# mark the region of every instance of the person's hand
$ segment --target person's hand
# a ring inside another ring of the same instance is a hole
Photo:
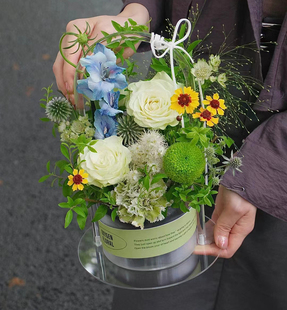
[[[131,18],[141,25],[147,24],[149,20],[149,14],[146,8],[139,4],[133,3],[126,6],[124,10],[118,16],[100,16],[89,18],[76,20],[69,22],[66,28],[66,32],[77,32],[75,25],[83,32],[86,28],[86,22],[88,22],[91,28],[90,38],[95,38],[95,41],[103,37],[101,31],[104,31],[108,33],[114,33],[115,31],[111,22],[112,20],[122,25],[130,18]],[[53,71],[55,76],[58,89],[66,96],[69,96],[71,101],[73,101],[73,83],[75,72],[75,68],[66,62],[65,62],[60,53],[59,52],[53,66]],[[69,45],[69,41],[75,40],[75,37],[71,35],[66,35],[62,45],[63,51],[68,60],[75,64],[79,62],[81,55],[81,49],[74,53],[77,49],[77,46],[69,49],[63,49]],[[127,58],[133,54],[132,49],[126,49],[126,50],[123,56]],[[90,40],[90,44],[94,43]]]
[[[197,254],[203,254],[216,256],[219,255],[224,258],[228,258],[232,257],[241,245],[246,236],[254,229],[256,212],[257,208],[236,193],[220,185],[218,194],[216,198],[215,209],[212,216],[212,220],[216,223],[214,229],[214,243],[209,245],[197,246],[194,253]]]

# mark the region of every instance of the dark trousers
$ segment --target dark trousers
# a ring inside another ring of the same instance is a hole
[[[287,310],[287,223],[273,217],[258,209],[255,227],[253,231],[245,240],[241,247],[231,259],[226,260],[220,259],[210,269],[200,276],[181,285],[165,289],[142,291],[133,291],[121,289],[115,289],[115,291],[112,310],[178,310],[271,310]]]

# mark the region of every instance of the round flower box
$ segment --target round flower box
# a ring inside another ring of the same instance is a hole
[[[134,227],[129,224],[122,223],[118,221],[113,222],[108,214],[99,221],[99,229],[104,252],[106,257],[113,263],[121,267],[132,270],[158,270],[171,267],[181,263],[191,255],[194,249],[197,240],[196,236],[197,216],[196,211],[193,209],[186,213],[182,213],[179,209],[172,209],[170,214],[162,221],[151,224],[146,224],[143,230]]]

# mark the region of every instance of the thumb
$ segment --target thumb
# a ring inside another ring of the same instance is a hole
[[[214,229],[214,240],[217,246],[222,249],[227,249],[228,247],[229,236],[232,229],[235,224],[238,220],[238,215],[233,212],[229,209],[223,209],[222,213],[219,216],[216,222]]]

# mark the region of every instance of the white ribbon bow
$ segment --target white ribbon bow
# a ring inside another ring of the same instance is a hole
[[[163,58],[169,51],[170,55],[170,63],[172,75],[172,77],[174,84],[175,90],[177,87],[177,85],[175,77],[174,66],[174,60],[173,51],[174,49],[178,49],[184,52],[190,59],[193,64],[195,62],[194,61],[188,52],[183,48],[179,46],[179,44],[185,41],[189,36],[191,32],[191,22],[187,19],[180,19],[177,23],[174,32],[173,36],[171,41],[165,41],[165,38],[157,34],[152,33],[150,43],[152,52],[155,57],[159,59],[159,58]],[[180,26],[183,22],[187,23],[188,28],[184,37],[177,41],[176,40],[178,32]],[[159,55],[155,52],[160,50],[164,50],[164,52]]]

